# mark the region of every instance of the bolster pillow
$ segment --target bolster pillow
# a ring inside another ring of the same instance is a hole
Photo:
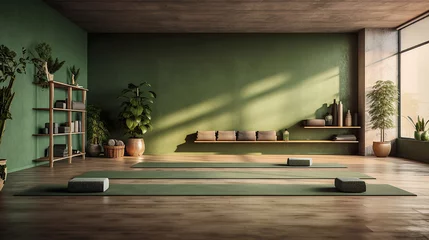
[[[256,132],[254,131],[240,131],[238,132],[237,141],[256,141]]]
[[[277,139],[276,131],[258,131],[257,134],[257,140],[260,141],[276,141]]]
[[[217,137],[217,141],[236,141],[236,131],[218,131]]]
[[[197,141],[214,141],[216,140],[215,131],[197,131]]]

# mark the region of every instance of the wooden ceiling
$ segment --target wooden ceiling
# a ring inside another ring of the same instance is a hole
[[[80,26],[90,32],[107,33],[198,33],[276,33],[299,32],[353,32],[365,28],[394,28],[415,17],[429,10],[429,0],[272,0],[118,0],[46,0],[47,3]]]

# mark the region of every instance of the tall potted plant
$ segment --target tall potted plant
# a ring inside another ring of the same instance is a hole
[[[4,45],[0,45],[0,83],[2,83],[2,87],[0,89],[0,144],[1,144],[6,125],[6,121],[13,118],[10,111],[11,104],[15,95],[13,91],[13,87],[17,74],[25,74],[26,65],[29,59],[26,55],[26,51],[23,47],[21,57],[17,57],[17,54]],[[7,178],[7,174],[6,159],[0,159],[0,191],[1,191]]]
[[[152,129],[151,121],[152,119],[151,115],[152,111],[151,106],[154,102],[156,96],[155,92],[151,91],[143,90],[143,88],[150,88],[151,86],[148,82],[143,82],[142,84],[136,85],[132,83],[128,84],[128,87],[122,91],[120,98],[125,99],[121,106],[122,109],[119,115],[119,117],[125,129],[126,134],[132,136],[127,140],[126,149],[127,153],[132,156],[139,156],[143,155],[145,148],[144,140],[142,137],[147,131]]]
[[[380,129],[380,142],[373,142],[373,151],[377,157],[386,157],[390,154],[391,148],[391,141],[385,141],[385,129],[389,129],[394,127],[392,117],[397,114],[397,103],[399,94],[396,85],[391,81],[386,81],[378,80],[371,90],[367,95],[369,99],[370,105],[369,116],[370,114],[370,121],[372,129]]]
[[[101,119],[100,114],[101,116],[101,110],[99,107],[92,105],[87,105],[87,122],[88,126],[87,130],[88,134],[88,139],[87,152],[89,156],[93,157],[97,157],[101,154],[102,147],[101,145],[103,141],[107,139],[108,131],[104,123]]]

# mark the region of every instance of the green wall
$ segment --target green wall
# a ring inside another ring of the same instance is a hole
[[[64,67],[54,75],[56,81],[67,82],[67,67],[75,65],[81,68],[80,85],[87,86],[87,33],[65,18],[40,0],[1,0],[0,5],[0,43],[18,52],[24,47],[30,50],[39,42],[46,42],[52,45],[54,56],[66,61]],[[43,156],[44,150],[48,145],[48,139],[32,137],[32,133],[37,133],[39,127],[43,127],[48,120],[48,114],[31,110],[35,107],[48,107],[48,91],[33,84],[34,67],[31,63],[27,69],[27,74],[18,76],[14,86],[15,96],[11,109],[13,120],[7,122],[5,134],[0,149],[0,158],[6,158],[9,171],[15,171],[34,166],[33,160]],[[55,115],[55,122],[61,122],[66,120],[66,113],[59,113]],[[57,99],[65,99],[65,91],[60,90],[55,93]],[[55,137],[58,143],[65,142],[65,137]],[[79,142],[75,137],[75,147]]]
[[[343,100],[345,110],[350,108],[354,113],[357,109],[357,34],[352,34],[96,34],[89,34],[89,103],[99,105],[105,112],[105,118],[109,123],[112,137],[125,139],[116,120],[121,102],[116,98],[129,82],[149,81],[159,96],[154,106],[153,131],[145,135],[147,154],[196,153],[247,153],[264,154],[285,153],[308,154],[351,154],[357,152],[357,145],[305,144],[288,145],[270,144],[193,144],[196,130],[279,130],[289,127],[292,139],[326,139],[334,134],[343,132],[336,130],[318,130],[302,129],[299,124],[303,119],[321,117],[326,113],[326,104],[330,104],[334,98]]]

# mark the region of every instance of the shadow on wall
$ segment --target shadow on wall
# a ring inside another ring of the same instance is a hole
[[[174,152],[250,153],[284,153],[288,152],[315,153],[350,153],[348,147],[280,144],[252,145],[240,144],[228,145],[220,144],[216,145],[194,144],[195,138],[192,134],[199,130],[277,130],[290,129],[292,139],[328,139],[333,133],[328,131],[310,131],[299,126],[302,119],[320,117],[324,110],[320,106],[325,103],[331,103],[334,98],[343,98],[345,108],[356,109],[357,89],[352,86],[357,77],[352,74],[355,61],[355,35],[303,34],[287,35],[242,35],[238,34],[226,35],[212,35],[208,34],[196,35],[113,35],[92,35],[90,43],[90,88],[93,89],[89,98],[90,104],[98,104],[108,114],[112,137],[124,139],[116,119],[120,103],[114,99],[128,82],[148,81],[152,84],[159,97],[154,106],[153,126],[154,130],[145,136],[148,154],[165,154]],[[105,84],[105,79],[109,79],[109,84]]]

